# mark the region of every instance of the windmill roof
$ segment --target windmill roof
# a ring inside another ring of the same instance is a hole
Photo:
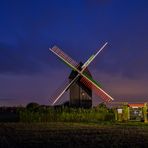
[[[79,73],[77,72],[73,70],[72,70],[69,76],[69,79],[72,79]],[[91,77],[92,77],[92,76],[89,70],[88,69],[87,67],[84,71],[84,73],[85,71],[87,75]],[[81,66],[84,64],[81,62],[80,61],[78,68],[80,70],[81,70]]]

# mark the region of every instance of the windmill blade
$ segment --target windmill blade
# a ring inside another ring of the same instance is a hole
[[[51,51],[56,55],[65,63],[70,67],[73,69],[75,69],[78,65],[78,63],[65,53],[59,48],[56,46],[53,47],[48,49]]]
[[[62,96],[69,88],[78,78],[80,75],[79,73],[78,75],[64,88],[61,92],[61,93],[56,96],[54,96],[50,99],[52,100],[53,100],[52,106],[53,105],[57,104],[56,103]]]
[[[81,82],[86,86],[91,89],[93,89],[95,93],[99,96],[101,96],[99,97],[105,101],[105,102],[109,102],[114,100],[111,96],[102,89],[96,81],[91,78],[91,79],[84,73],[81,75],[84,76],[80,79],[80,83]]]
[[[60,85],[57,89],[56,87],[56,89],[51,95],[48,101],[49,101],[49,104],[52,105],[55,100],[58,96],[63,90],[63,88],[65,88],[69,83],[66,78]]]
[[[86,61],[82,67],[83,71],[82,69],[82,73],[90,64],[97,56],[105,47],[108,43],[106,42],[98,51],[94,56],[94,54]]]

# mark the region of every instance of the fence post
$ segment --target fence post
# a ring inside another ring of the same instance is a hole
[[[147,116],[147,112],[148,106],[147,108],[147,103],[144,103],[143,111],[144,117],[144,122],[147,123],[148,121]]]

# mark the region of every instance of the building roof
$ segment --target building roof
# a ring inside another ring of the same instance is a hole
[[[79,72],[77,72],[73,70],[72,70],[69,76],[69,79],[74,79],[78,73]],[[89,70],[88,69],[87,67],[84,71],[84,73],[85,71],[87,75],[91,77],[92,77],[92,76]],[[83,64],[81,61],[78,66],[78,68],[80,71]]]
[[[130,108],[131,107],[144,107],[144,106],[143,102],[142,104],[128,104]]]

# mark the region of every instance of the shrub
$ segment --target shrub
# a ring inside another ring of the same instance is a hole
[[[101,104],[96,107],[91,108],[91,109],[78,108],[62,107],[55,107],[44,106],[40,106],[36,103],[32,103],[34,102],[27,104],[26,108],[25,108],[18,110],[21,122],[55,122],[53,121],[62,122],[91,122],[110,121],[114,121],[115,119],[115,115],[113,109],[111,109],[107,108],[105,104]]]

